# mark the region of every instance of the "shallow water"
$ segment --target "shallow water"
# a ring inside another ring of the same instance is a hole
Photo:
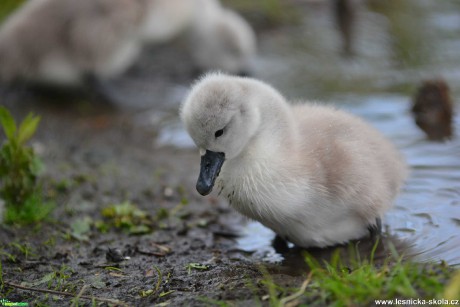
[[[460,6],[454,1],[421,1],[411,0],[399,5],[397,1],[386,1],[387,5],[358,6],[356,13],[354,56],[348,59],[341,55],[339,36],[327,5],[307,5],[303,7],[305,18],[302,24],[293,28],[266,33],[259,38],[260,56],[256,64],[256,76],[274,85],[289,99],[307,98],[335,104],[341,108],[363,117],[393,141],[403,152],[411,168],[411,176],[392,210],[386,215],[384,223],[389,236],[408,243],[403,251],[422,261],[442,259],[453,265],[460,265],[460,141],[458,137],[444,143],[426,141],[423,133],[415,125],[409,111],[411,98],[421,80],[442,77],[449,83],[457,109],[459,105],[457,97],[460,91]],[[271,245],[274,233],[255,222],[249,222],[243,232],[243,237],[238,240],[238,247],[244,250],[256,251],[253,257],[270,261],[280,261],[284,257],[276,252]],[[186,149],[194,146],[175,118],[167,122],[160,131],[157,141],[158,146],[170,145]],[[456,135],[460,135],[460,118],[457,114],[455,121]]]

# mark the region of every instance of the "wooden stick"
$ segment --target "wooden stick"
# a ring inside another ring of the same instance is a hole
[[[87,285],[84,285],[80,291],[77,295],[72,303],[73,304],[69,307],[75,307],[77,303],[82,296],[85,291],[86,291]]]
[[[71,297],[75,297],[75,294],[60,291],[45,289],[33,288],[25,286],[20,285],[9,281],[4,281],[4,285],[23,290],[30,291],[46,293],[51,294],[64,296]],[[85,295],[81,295],[85,289],[85,287],[84,286],[81,292],[76,297],[86,299],[90,300],[94,300],[114,304],[120,306],[130,306],[126,303],[118,300],[97,297]]]

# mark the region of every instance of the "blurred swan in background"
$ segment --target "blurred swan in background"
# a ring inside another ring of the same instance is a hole
[[[168,41],[179,35],[188,29],[195,18],[197,8],[195,3],[199,0],[146,0],[150,1],[149,10],[149,14],[142,26],[141,33],[144,42],[149,43],[163,43]]]
[[[5,82],[24,81],[51,83],[62,85],[71,85],[80,84],[88,76],[106,79],[117,75],[124,71],[134,60],[140,52],[139,34],[139,28],[147,13],[146,9],[148,2],[144,0],[82,0],[78,1],[68,0],[32,0],[27,2],[7,19],[0,30],[0,79]]]
[[[252,62],[256,53],[256,36],[250,25],[239,15],[233,11],[221,6],[219,2],[215,0],[196,0],[197,4],[197,12],[192,27],[191,36],[191,51],[194,59],[199,68],[205,71],[219,69],[229,73],[244,75],[250,74]]]
[[[193,45],[192,49],[199,66],[204,69],[216,68],[235,72],[241,70],[246,64],[247,57],[254,49],[254,34],[245,21],[234,13],[222,8],[218,1],[211,0],[29,0],[6,20],[0,28],[0,83],[11,83],[16,81],[71,86],[91,85],[97,88],[101,81],[119,76],[136,61],[144,44],[165,42],[185,32],[195,37],[199,44]]]

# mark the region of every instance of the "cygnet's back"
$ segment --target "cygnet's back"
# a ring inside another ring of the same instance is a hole
[[[155,43],[162,43],[175,38],[186,31],[192,23],[195,16],[195,11],[198,9],[197,4],[197,0],[149,0],[149,15],[142,26],[142,37],[145,42],[150,44]]]
[[[326,106],[314,105],[293,105],[293,114],[298,125],[299,135],[303,140],[301,152],[315,161],[315,165],[310,168],[314,180],[320,185],[328,188],[328,194],[345,203],[350,202],[359,194],[366,195],[368,202],[356,202],[357,212],[365,219],[369,220],[378,212],[380,216],[391,207],[393,200],[398,193],[407,175],[407,168],[401,155],[394,145],[379,132],[360,118],[348,113]]]

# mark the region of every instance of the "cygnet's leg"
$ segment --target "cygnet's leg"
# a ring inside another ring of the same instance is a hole
[[[10,89],[8,85],[0,82],[0,99],[2,99],[2,100],[6,98],[10,93]]]
[[[237,75],[241,77],[253,77],[253,73],[251,71],[243,69],[243,70],[238,71]]]
[[[287,241],[277,234],[273,240],[272,243],[273,248],[274,248],[277,253],[284,254],[288,252],[289,250],[288,244]]]
[[[15,82],[10,83],[0,82],[0,103],[5,103],[8,101],[16,101],[22,97],[21,95],[22,95],[26,92],[27,88],[26,87],[23,83]]]
[[[379,217],[377,218],[376,219],[376,223],[374,224],[369,225],[368,228],[370,235],[371,240],[375,240],[381,234],[382,230],[382,225],[381,218]]]
[[[117,105],[118,97],[116,93],[111,89],[110,84],[104,81],[93,73],[86,73],[83,78],[84,85],[89,89],[91,95],[98,101],[104,104],[115,106]]]

